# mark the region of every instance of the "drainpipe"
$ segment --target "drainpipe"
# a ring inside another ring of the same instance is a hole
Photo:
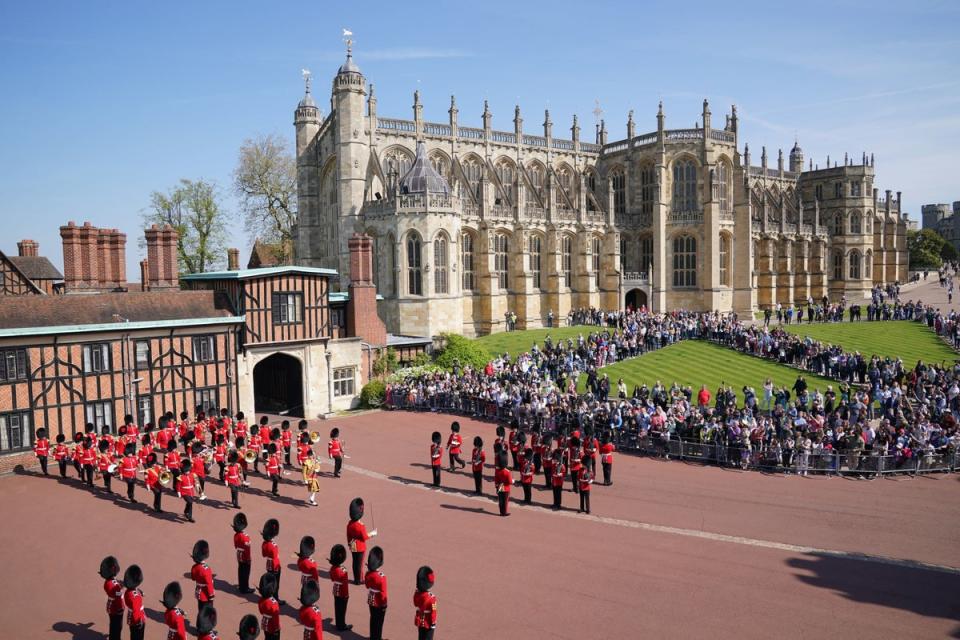
[[[332,354],[330,351],[326,351],[325,355],[326,359],[328,384],[328,414],[333,414],[333,386],[332,363]]]

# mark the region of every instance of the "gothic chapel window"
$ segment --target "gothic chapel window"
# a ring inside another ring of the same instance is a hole
[[[697,166],[692,160],[681,160],[674,165],[673,172],[673,212],[691,212],[697,210]]]
[[[412,233],[408,236],[407,245],[407,263],[408,285],[408,294],[413,295],[423,295],[422,284],[422,247],[420,237],[416,233]]]
[[[472,291],[474,288],[474,243],[473,236],[469,233],[463,233],[461,236],[461,258],[462,280],[462,287],[464,291]]]
[[[434,293],[439,294],[448,294],[448,243],[445,235],[440,235],[434,241]]]

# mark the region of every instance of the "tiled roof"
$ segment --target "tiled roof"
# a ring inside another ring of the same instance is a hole
[[[284,254],[279,243],[266,243],[259,240],[255,240],[247,266],[248,269],[278,266],[285,263],[279,258]],[[292,251],[285,252],[289,255]]]
[[[8,256],[8,258],[26,277],[32,280],[62,280],[63,276],[46,256]]]
[[[50,296],[39,296],[7,297],[0,306],[0,329],[47,327],[70,325],[96,325],[123,322],[145,322],[221,318],[233,317],[234,313],[225,295],[211,291],[169,291],[159,292],[77,294]]]

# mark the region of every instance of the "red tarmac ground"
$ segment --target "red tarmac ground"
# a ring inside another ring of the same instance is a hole
[[[512,504],[510,518],[500,518],[492,497],[492,467],[485,472],[487,498],[473,498],[469,473],[443,473],[443,490],[429,489],[429,432],[449,433],[450,415],[376,412],[314,424],[324,434],[334,425],[341,427],[349,457],[342,479],[323,478],[318,507],[308,507],[296,470],[272,500],[267,480],[256,476],[241,501],[258,552],[262,522],[273,516],[281,521],[280,554],[291,563],[282,573],[281,596],[294,606],[300,585],[293,555],[303,534],[316,537],[321,568],[331,544],[344,543],[349,500],[361,495],[369,506],[363,522],[379,529],[389,587],[385,638],[414,638],[412,598],[417,567],[427,563],[435,569],[439,612],[438,638],[757,638],[960,637],[960,515],[958,475],[869,481],[771,476],[617,454],[612,487],[594,485],[592,516],[580,515],[568,482],[563,512]],[[256,612],[256,598],[237,595],[228,491],[214,481],[207,483],[208,500],[195,506],[196,524],[148,513],[145,508],[84,489],[73,479],[64,483],[30,473],[0,479],[4,525],[0,530],[5,587],[0,603],[2,638],[99,638],[106,630],[105,600],[97,570],[102,556],[116,554],[123,568],[137,562],[144,569],[149,639],[165,638],[160,597],[165,582],[180,579],[185,596],[182,606],[191,620],[197,617],[188,555],[197,538],[210,541],[222,638],[234,638],[241,615]],[[366,590],[352,585],[348,619],[355,629],[340,636],[331,628],[332,595],[325,581],[320,602],[327,637],[367,638]],[[494,425],[460,418],[467,455],[474,435],[483,436],[490,461]],[[302,631],[290,606],[284,609],[282,638],[301,638]],[[552,500],[538,480],[533,501],[545,505]],[[179,515],[183,502],[164,496],[164,508]],[[263,560],[255,552],[252,583],[262,574]],[[141,484],[137,497],[150,499]]]

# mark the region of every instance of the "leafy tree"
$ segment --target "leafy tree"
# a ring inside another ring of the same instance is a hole
[[[442,335],[445,345],[442,351],[436,356],[435,361],[438,366],[448,370],[461,369],[467,365],[475,369],[482,369],[493,359],[487,349],[478,342],[458,334],[446,333]]]
[[[944,243],[940,251],[940,257],[945,261],[956,261],[960,255],[957,251],[955,247],[949,242],[944,242]]]
[[[244,219],[245,229],[248,235],[277,246],[281,263],[289,262],[292,258],[292,229],[297,219],[297,174],[295,157],[290,153],[288,140],[276,135],[262,135],[253,139],[247,139],[240,148],[238,164],[234,172],[234,187]]]
[[[180,184],[165,193],[154,191],[151,195],[150,207],[144,215],[144,221],[148,226],[154,223],[171,225],[178,233],[178,255],[180,271],[187,273],[201,273],[215,268],[225,260],[226,244],[227,213],[220,207],[218,190],[215,184],[202,179],[195,181],[181,179]]]
[[[395,371],[399,365],[399,360],[395,350],[391,347],[389,347],[380,354],[374,362],[373,367],[373,371],[375,375],[381,378]]]
[[[923,229],[919,231],[909,231],[907,235],[907,243],[909,255],[909,265],[911,269],[926,269],[937,268],[942,264],[941,251],[946,242],[943,238],[931,229]]]

